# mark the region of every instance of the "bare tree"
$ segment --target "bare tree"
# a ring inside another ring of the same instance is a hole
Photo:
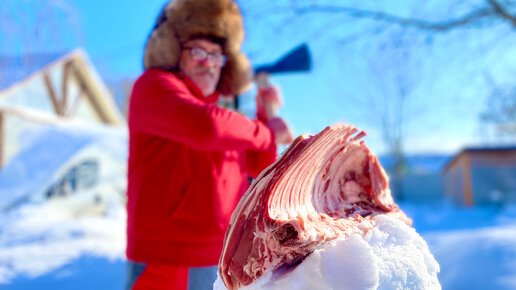
[[[62,0],[34,1],[36,0],[21,1],[13,0],[4,0],[0,6],[0,41],[3,45],[0,49],[1,54],[32,54],[44,52],[62,52],[78,46],[82,41],[83,35],[79,23],[80,16],[78,10],[71,4],[66,1]]]
[[[494,84],[490,77],[487,82],[490,83],[492,88],[491,92],[487,99],[485,109],[480,115],[479,118],[482,123],[494,129],[498,141],[506,139],[514,142],[516,139],[516,85],[512,84],[508,84],[502,85],[498,84]]]
[[[467,35],[469,43],[463,45],[469,49],[479,42],[475,38],[475,31],[490,31],[490,39],[483,42],[483,46],[479,48],[479,58],[487,58],[487,50],[496,49],[496,44],[504,41],[507,36],[507,32],[516,28],[516,0],[492,0],[448,1],[419,1],[411,8],[403,7],[402,12],[392,9],[392,3],[381,7],[382,3],[371,3],[359,1],[299,1],[280,1],[275,4],[250,6],[247,12],[259,18],[264,23],[263,15],[269,15],[276,19],[283,19],[277,29],[287,34],[296,34],[295,27],[289,31],[289,26],[281,24],[294,23],[300,24],[309,22],[310,18],[316,16],[324,19],[302,29],[307,39],[321,39],[322,35],[335,40],[335,44],[344,45],[366,39],[374,39],[376,45],[380,48],[390,42],[395,43],[401,43],[405,47],[398,46],[398,50],[408,51],[414,50],[419,46],[426,46],[431,47],[435,38],[452,34]],[[400,131],[392,121],[388,121],[384,116],[379,116],[382,123],[380,127],[383,132],[385,142],[390,151],[394,152],[404,147],[402,135],[392,133]],[[399,92],[398,100],[405,99],[404,103],[410,102],[410,92],[402,85]],[[388,72],[401,69],[400,65],[393,65]],[[449,111],[463,108],[467,111],[467,104],[463,106],[456,106]],[[468,58],[467,54],[458,54],[457,58]],[[372,61],[377,62],[380,58],[377,54]],[[393,57],[389,53],[384,52],[385,57]],[[397,107],[389,115],[396,115]],[[406,117],[401,117],[400,122],[406,122]],[[375,80],[385,75],[375,75]],[[417,61],[417,57],[412,57],[410,61]],[[404,73],[405,78],[411,73]],[[294,27],[298,25],[289,25]]]
[[[371,20],[407,27],[438,32],[443,32],[453,30],[461,27],[494,25],[497,21],[504,22],[516,29],[516,15],[512,13],[516,7],[516,2],[511,0],[482,0],[471,8],[469,11],[461,15],[443,20],[426,20],[421,18],[400,16],[386,12],[361,9],[354,7],[335,4],[329,5],[313,4],[299,5],[295,5],[293,9],[297,15],[318,13],[339,14],[343,14],[356,19],[362,19]]]
[[[371,51],[366,60],[369,70],[359,73],[370,73],[370,82],[362,85],[361,95],[347,97],[345,105],[349,105],[349,98],[355,98],[367,106],[356,106],[358,110],[364,110],[381,134],[388,154],[394,159],[391,171],[393,194],[403,197],[400,182],[407,169],[405,146],[408,136],[407,126],[415,113],[424,113],[424,104],[413,105],[418,84],[423,81],[417,76],[423,74],[417,66],[426,56],[421,50],[431,50],[434,46],[440,55],[449,49],[446,45],[452,43],[457,47],[450,59],[460,65],[473,61],[481,62],[493,55],[494,63],[499,54],[493,53],[498,48],[511,47],[513,43],[506,42],[507,36],[516,29],[516,1],[508,0],[428,1],[414,1],[414,7],[393,10],[395,0],[381,8],[382,3],[370,3],[366,1],[322,1],[299,0],[295,1],[280,1],[267,5],[257,5],[247,4],[247,16],[255,17],[261,28],[268,23],[265,14],[281,23],[275,27],[279,35],[293,35],[303,41],[308,40],[318,46],[330,41],[322,51],[326,54],[332,53],[329,61],[338,62],[336,55],[342,55],[346,45],[369,42],[360,46]],[[495,126],[500,134],[516,134],[516,86],[509,86],[509,89],[496,85],[488,99],[486,108],[480,119]],[[456,116],[470,110],[470,102],[460,96],[462,87],[455,83],[456,92],[449,92],[450,103],[434,105],[448,114]],[[466,85],[474,82],[485,68],[480,65],[468,73],[468,65],[463,65],[451,79],[464,78]],[[446,121],[435,117],[432,121],[446,127]],[[447,67],[435,68],[437,75],[446,73]],[[432,96],[430,92],[425,100],[417,102],[432,102]],[[481,99],[486,93],[478,90],[477,94]],[[439,131],[439,126],[426,126]],[[342,92],[336,92],[336,96],[343,96]],[[341,62],[347,64],[351,57]],[[269,39],[264,36],[257,39]]]
[[[390,37],[380,40],[375,52],[368,60],[373,82],[370,91],[363,96],[369,102],[370,114],[377,117],[372,120],[380,130],[383,141],[392,160],[392,167],[387,169],[391,172],[391,184],[393,193],[397,199],[403,199],[403,193],[401,183],[407,169],[407,165],[404,146],[406,134],[406,125],[410,118],[410,108],[408,108],[412,89],[417,81],[417,77],[412,72],[417,61],[409,44],[413,39],[402,30],[391,31]]]
[[[108,81],[107,84],[108,87],[111,92],[118,107],[123,114],[127,120],[128,114],[128,107],[132,90],[135,80],[131,78],[126,77],[119,80],[113,81]]]

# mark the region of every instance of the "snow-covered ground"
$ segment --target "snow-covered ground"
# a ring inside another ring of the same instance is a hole
[[[120,279],[124,279],[125,220],[126,216],[124,206],[127,153],[127,130],[119,128],[87,125],[82,123],[67,122],[30,127],[18,136],[20,146],[17,154],[0,169],[0,288],[15,289],[121,289]]]
[[[0,217],[0,288],[4,289],[122,289],[125,272],[124,266],[125,244],[125,212],[119,204],[108,209],[105,215],[94,215],[72,216],[65,212],[59,211],[51,204],[42,205],[27,205]]]
[[[112,206],[104,216],[71,216],[57,212],[48,205],[27,205],[0,216],[0,288],[5,289],[123,289],[125,277],[125,262],[124,258],[125,240],[125,214],[122,205]],[[413,218],[416,230],[426,241],[430,250],[440,265],[439,279],[443,289],[516,289],[516,206],[460,208],[445,203],[431,204],[419,204],[403,203],[402,208]]]
[[[402,204],[403,209],[415,220],[414,226],[426,241],[431,251],[440,265],[441,269],[439,279],[444,289],[516,289],[516,205],[494,206],[478,206],[473,208],[455,207],[447,203],[437,204]]]

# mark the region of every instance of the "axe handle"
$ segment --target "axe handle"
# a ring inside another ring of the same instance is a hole
[[[255,80],[259,89],[263,89],[267,88],[271,86],[270,81],[270,76],[269,74],[265,72],[261,72],[256,76]]]

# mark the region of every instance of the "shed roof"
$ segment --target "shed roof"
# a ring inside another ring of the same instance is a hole
[[[451,166],[463,155],[468,153],[481,152],[489,152],[510,151],[515,151],[516,149],[516,145],[505,145],[501,146],[487,146],[467,147],[463,149],[450,160],[444,167],[443,172],[445,172],[450,169]]]
[[[470,151],[468,152],[483,151],[501,151],[512,150],[516,150],[516,145],[507,145],[505,146],[496,146],[476,147],[467,147],[462,150],[460,153]]]

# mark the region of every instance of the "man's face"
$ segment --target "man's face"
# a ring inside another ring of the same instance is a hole
[[[202,92],[204,96],[208,96],[214,92],[217,86],[219,80],[222,67],[216,64],[208,57],[202,60],[195,60],[192,56],[192,48],[202,49],[203,50],[210,54],[222,54],[222,49],[220,45],[205,39],[192,39],[183,44],[179,60],[179,66],[180,72],[189,77],[197,86]]]

